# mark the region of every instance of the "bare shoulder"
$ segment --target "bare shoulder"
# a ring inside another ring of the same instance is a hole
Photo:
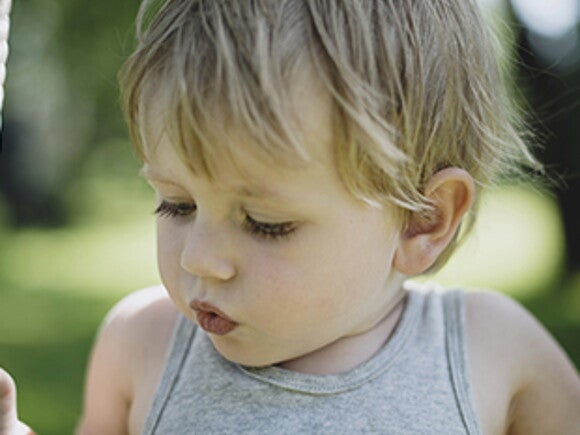
[[[148,334],[153,329],[157,329],[163,320],[174,321],[177,314],[177,311],[166,292],[162,286],[153,286],[136,291],[126,296],[114,305],[105,318],[101,330],[111,330],[120,334],[139,335]]]
[[[177,312],[163,288],[159,286],[140,290],[130,294],[117,303],[109,312],[103,322],[92,350],[86,377],[83,412],[77,433],[84,435],[108,433],[113,435],[133,432],[130,428],[130,416],[145,384],[155,382],[163,363],[165,347],[177,316]]]
[[[580,426],[580,383],[577,372],[565,353],[540,323],[523,307],[511,298],[495,292],[478,291],[466,293],[466,314],[469,363],[475,399],[485,433],[536,434],[554,433],[563,434],[575,434]]]

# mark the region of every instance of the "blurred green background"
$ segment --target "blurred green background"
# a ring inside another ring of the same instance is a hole
[[[42,435],[71,433],[81,410],[83,376],[90,348],[102,317],[120,297],[138,288],[160,282],[156,270],[153,207],[153,193],[137,175],[139,165],[131,149],[119,109],[116,71],[134,45],[132,24],[138,5],[137,0],[82,2],[75,0],[17,0],[13,6],[4,121],[3,151],[0,157],[0,363],[18,380],[20,416]],[[431,279],[446,285],[492,288],[509,294],[521,301],[555,336],[578,367],[580,363],[580,269],[567,253],[576,241],[563,224],[561,191],[571,191],[575,174],[572,166],[560,191],[551,192],[524,186],[505,186],[484,194],[479,222],[472,236],[444,269]],[[518,34],[513,26],[502,30],[503,43],[510,57],[515,59]],[[513,24],[518,18],[506,5],[488,1],[493,20],[497,13]],[[573,63],[564,70],[550,70],[549,75],[560,80],[576,80],[577,70]],[[534,90],[521,80],[531,102]],[[546,134],[546,143],[555,138],[558,133]],[[571,111],[563,104],[560,111],[565,114]]]

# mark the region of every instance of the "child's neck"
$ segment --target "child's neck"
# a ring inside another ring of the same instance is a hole
[[[385,316],[379,322],[369,329],[359,334],[342,338],[324,347],[306,355],[280,363],[278,367],[297,372],[321,375],[345,372],[353,369],[372,358],[387,342],[396,328],[404,310],[407,293],[402,287],[394,296]]]

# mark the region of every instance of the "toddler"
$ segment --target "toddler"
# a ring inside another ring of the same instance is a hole
[[[439,289],[433,285],[415,285],[407,278],[440,268],[473,221],[479,191],[504,177],[542,170],[521,138],[516,111],[508,105],[488,33],[474,0],[169,0],[160,5],[144,2],[138,17],[139,45],[121,70],[120,79],[129,129],[143,166],[142,174],[156,191],[158,264],[163,286],[141,290],[125,298],[108,314],[91,355],[79,434],[193,434],[197,433],[308,434],[580,434],[580,385],[575,368],[545,330],[520,305],[497,293]]]

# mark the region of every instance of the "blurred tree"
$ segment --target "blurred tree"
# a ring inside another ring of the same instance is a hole
[[[80,2],[76,0],[60,0],[61,13],[60,24],[55,30],[54,36],[56,53],[62,60],[63,68],[71,86],[92,97],[94,102],[94,119],[99,121],[95,123],[90,142],[99,142],[119,135],[126,136],[126,131],[117,102],[119,101],[116,75],[121,64],[134,48],[134,29],[133,22],[141,0],[102,0],[91,2]]]
[[[71,212],[67,207],[64,193],[73,186],[87,158],[105,141],[127,136],[118,105],[117,70],[133,46],[133,20],[140,0],[105,0],[82,2],[75,0],[21,0],[14,3],[12,14],[11,51],[7,69],[4,150],[0,160],[0,193],[8,207],[8,218],[13,224],[58,225],[67,222]]]
[[[566,259],[565,270],[567,275],[580,271],[580,208],[578,202],[580,195],[580,41],[579,7],[577,0],[556,0],[549,2],[522,0],[509,0],[509,11],[517,32],[516,47],[518,77],[533,111],[532,125],[545,145],[541,152],[540,158],[547,166],[550,171],[562,177],[564,185],[555,192],[561,208],[566,240]]]

